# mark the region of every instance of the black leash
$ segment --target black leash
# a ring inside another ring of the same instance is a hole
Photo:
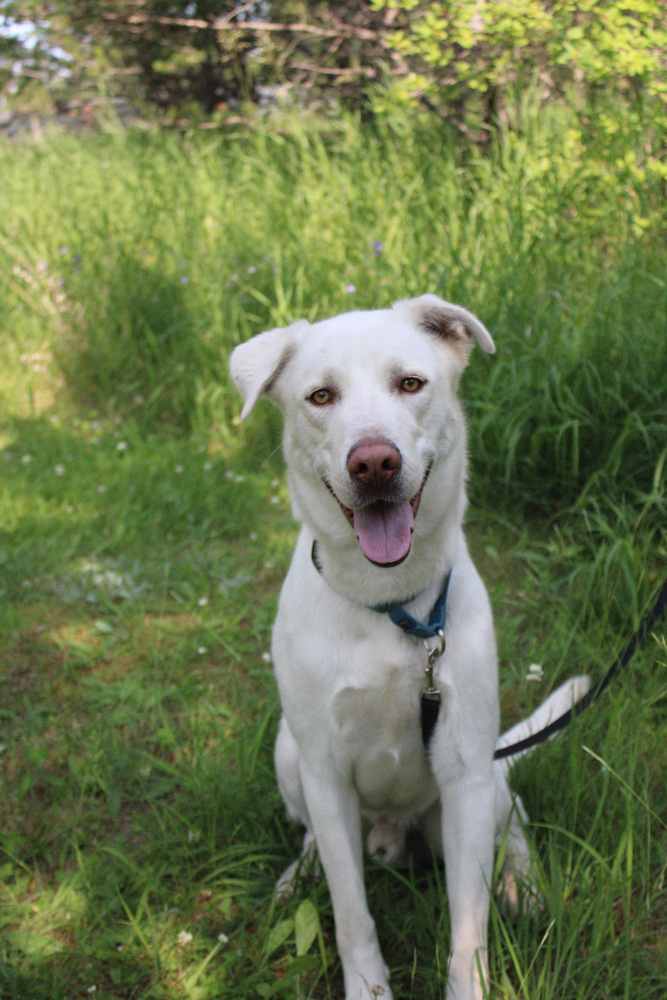
[[[494,759],[501,759],[529,749],[545,741],[569,724],[574,717],[580,714],[601,696],[622,668],[628,664],[637,649],[645,640],[667,605],[667,580],[665,580],[652,609],[645,617],[632,637],[624,652],[615,659],[607,673],[600,683],[563,714],[539,731],[515,743],[495,750]]]

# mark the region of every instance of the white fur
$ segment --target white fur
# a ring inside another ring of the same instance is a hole
[[[230,372],[244,399],[243,417],[264,392],[277,402],[285,416],[284,449],[295,512],[303,525],[283,588],[273,634],[273,658],[283,711],[275,755],[278,783],[290,816],[305,825],[304,855],[280,880],[279,891],[288,892],[302,865],[312,863],[315,843],[331,892],[347,1000],[392,1000],[389,977],[366,901],[362,863],[362,815],[374,821],[367,846],[384,860],[400,860],[408,827],[419,824],[434,848],[444,855],[452,933],[446,1000],[482,1000],[487,976],[486,939],[494,839],[503,838],[514,875],[530,877],[530,858],[522,828],[523,810],[507,786],[508,761],[492,761],[498,738],[497,658],[491,610],[486,590],[469,556],[462,528],[465,506],[466,430],[455,390],[475,339],[487,352],[495,349],[487,329],[471,314],[434,296],[423,296],[384,310],[350,313],[312,325],[304,322],[262,334],[233,350]],[[410,554],[401,564],[383,568],[367,560],[341,507],[361,506],[346,461],[359,441],[390,441],[403,460],[397,477],[398,501],[413,499],[430,469],[416,518]],[[434,676],[443,701],[428,755],[420,738],[419,711],[427,655],[422,642],[405,634],[373,606],[418,594],[406,607],[415,618],[425,621],[451,569],[445,649]],[[563,686],[542,710],[507,734],[514,740],[540,727],[547,715],[567,709],[587,682],[583,678]],[[402,392],[400,380],[410,375],[423,381],[417,393]],[[317,406],[311,395],[323,387],[331,392],[331,402]],[[312,541],[316,538],[322,573],[311,562]]]

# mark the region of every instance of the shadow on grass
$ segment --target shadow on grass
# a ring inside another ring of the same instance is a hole
[[[252,477],[219,453],[211,454],[184,440],[142,438],[128,425],[118,432],[83,423],[75,426],[39,419],[12,424],[1,462],[8,475],[1,500],[2,626],[6,637],[0,655],[0,830],[0,996],[29,1000],[86,995],[92,985],[99,997],[177,997],[212,950],[211,967],[233,982],[253,982],[255,955],[229,955],[218,935],[242,934],[257,920],[256,901],[266,910],[282,852],[291,857],[272,773],[271,746],[277,712],[269,666],[258,654],[267,647],[279,581],[294,532],[283,488],[266,473]]]
[[[66,287],[69,295],[69,333],[56,354],[65,376],[68,391],[77,404],[134,417],[146,427],[165,426],[187,430],[195,407],[198,378],[201,372],[222,367],[207,346],[205,331],[190,307],[187,292],[188,273],[170,274],[144,256],[123,250],[118,254],[113,267],[94,277],[89,272],[82,275],[85,308],[78,306],[75,274]]]

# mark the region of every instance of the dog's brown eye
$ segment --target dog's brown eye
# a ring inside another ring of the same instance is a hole
[[[412,393],[419,391],[424,383],[422,380],[415,376],[407,376],[401,380],[400,385],[401,391]]]
[[[309,397],[310,401],[318,405],[325,405],[333,401],[333,393],[329,390],[325,388],[321,388],[312,393]]]

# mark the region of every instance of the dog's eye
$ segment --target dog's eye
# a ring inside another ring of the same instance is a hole
[[[325,405],[333,401],[333,394],[331,390],[324,388],[320,388],[314,392],[308,397],[310,401],[317,405]]]
[[[400,385],[401,391],[409,393],[415,393],[419,391],[424,384],[423,380],[415,376],[406,376],[401,380]]]

